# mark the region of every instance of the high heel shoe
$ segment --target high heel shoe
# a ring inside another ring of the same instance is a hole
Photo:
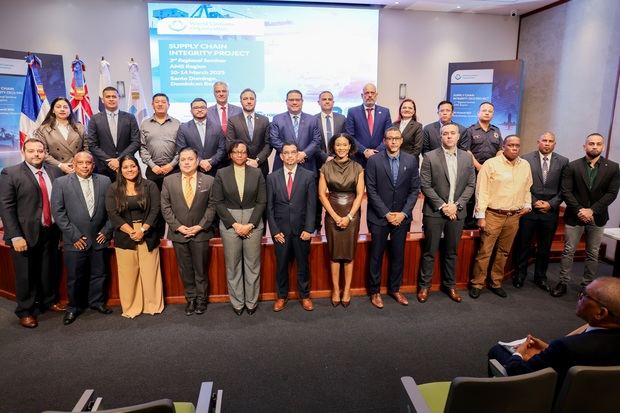
[[[350,293],[349,295],[349,299],[347,300],[344,299],[344,295],[343,294],[343,299],[341,301],[342,306],[345,308],[346,308],[350,305],[351,299]]]
[[[334,295],[332,295],[331,302],[332,306],[335,307],[336,307],[341,304],[340,295],[339,293],[338,295],[338,299],[336,300],[334,299]]]

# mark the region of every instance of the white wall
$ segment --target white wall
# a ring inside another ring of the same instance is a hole
[[[397,11],[385,9],[380,12],[378,85],[380,94],[380,103],[391,108],[394,117],[398,107],[398,84],[407,82],[409,95],[416,101],[420,120],[425,124],[436,119],[436,103],[445,98],[448,63],[474,61],[514,59],[516,52],[518,20],[509,17],[473,14]],[[151,89],[146,4],[144,0],[15,0],[2,2],[0,17],[0,48],[60,54],[64,57],[66,85],[70,85],[71,75],[68,67],[77,52],[87,66],[87,78],[91,91],[95,91],[98,84],[98,63],[102,55],[111,63],[112,81],[128,80],[126,62],[133,56],[140,64],[143,84],[147,95]]]

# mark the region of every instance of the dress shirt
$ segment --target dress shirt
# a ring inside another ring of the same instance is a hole
[[[200,121],[196,119],[194,119],[194,121],[202,141],[203,147],[205,142],[204,142],[206,134],[206,117],[204,120]]]
[[[586,174],[586,181],[588,185],[588,187],[591,191],[594,180],[595,180],[598,173],[601,158],[599,157],[594,165],[592,165],[591,161],[584,157],[585,158],[583,158],[586,164],[585,168]]]
[[[544,157],[547,157],[547,163],[550,171],[551,165],[551,160],[553,152],[550,153],[546,155],[541,154],[543,153],[538,152],[540,161],[541,171],[543,170]]]
[[[38,169],[26,162],[27,166],[33,174],[36,182],[37,187],[39,187],[39,179],[38,172],[41,171],[44,173],[42,175],[45,182],[48,193],[48,198],[50,201],[50,208],[51,206],[51,200],[52,184],[51,180],[44,167]],[[41,224],[43,225],[44,220],[43,219],[43,211],[41,214]],[[54,218],[52,213],[52,223],[55,223]]]
[[[364,113],[366,118],[368,119],[368,109],[371,109],[373,117],[373,122],[375,119],[375,105],[371,106],[373,107],[368,107],[364,105]]]
[[[56,125],[56,129],[58,130],[65,140],[67,140],[69,135],[69,128],[71,127],[69,124],[65,125],[63,125],[57,122]]]
[[[113,140],[113,142],[116,147],[117,144],[118,136],[119,109],[115,110],[116,111],[111,112],[106,109],[105,111],[108,124]],[[112,130],[111,124],[116,124],[116,130]],[[111,116],[114,115],[113,117]]]
[[[186,175],[182,173],[182,186],[184,190],[185,188],[187,183],[187,179],[192,178],[191,183],[192,188],[194,196],[195,196],[197,188],[197,173],[196,171],[191,175]]]
[[[92,175],[87,178],[83,178],[76,174],[76,178],[77,177],[88,209],[89,215],[92,217],[94,210],[94,205],[95,201],[94,196],[94,189]]]
[[[407,126],[408,124],[413,118],[408,118],[410,119],[401,119],[399,125],[399,129],[401,133],[402,133]]]
[[[180,123],[177,119],[167,116],[164,122],[161,124],[152,116],[143,121],[140,128],[141,132],[141,139],[140,156],[145,164],[151,168],[155,166],[163,166],[169,163],[174,167],[178,162],[178,156],[176,144],[176,136]]]
[[[321,121],[321,126],[325,140],[325,144],[328,151],[329,151],[329,141],[331,137],[328,136],[327,130],[326,119],[329,114],[330,118],[332,133],[333,136],[334,132],[334,113],[330,112],[328,115],[323,112],[320,113]]]
[[[457,159],[457,153],[456,148],[449,150],[443,148],[447,166],[447,169],[450,187],[449,194],[448,203],[454,203],[454,198],[456,183],[458,166]]]
[[[245,166],[238,166],[234,163],[234,170],[235,180],[237,184],[238,192],[239,192],[240,200],[243,201],[244,190],[245,178]]]
[[[288,181],[288,173],[291,172],[292,172],[292,176],[293,182],[294,184],[297,167],[295,164],[292,170],[290,170],[285,166],[284,165],[282,169],[286,184]]]
[[[518,210],[524,208],[531,209],[531,195],[530,188],[533,184],[529,163],[518,156],[514,164],[507,159],[503,153],[486,161],[483,165],[478,176],[476,190],[476,201],[475,218],[484,218],[487,207],[495,209],[508,210]]]
[[[217,109],[220,126],[222,125],[222,115],[223,113],[222,106],[226,108],[226,112],[227,120],[230,118],[229,107],[228,103],[224,105],[221,105],[216,103],[216,107]]]

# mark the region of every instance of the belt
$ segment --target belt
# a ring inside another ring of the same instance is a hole
[[[521,208],[516,210],[510,210],[496,209],[487,207],[487,210],[501,215],[510,216],[516,215],[520,213],[522,209]]]

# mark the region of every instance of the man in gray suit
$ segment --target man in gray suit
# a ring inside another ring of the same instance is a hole
[[[475,171],[471,154],[456,147],[460,136],[458,124],[447,124],[441,127],[441,147],[428,152],[424,156],[420,173],[421,189],[425,196],[423,212],[423,225],[425,237],[417,298],[419,302],[424,303],[428,299],[435,260],[435,254],[438,249],[443,233],[444,247],[442,251],[442,287],[451,299],[457,302],[461,302],[461,298],[455,288],[455,271],[458,246],[461,236],[466,212],[466,204],[475,191]]]
[[[179,162],[180,172],[169,176],[164,179],[161,195],[161,212],[169,227],[168,238],[172,241],[185,291],[186,302],[185,315],[202,314],[206,311],[208,294],[208,273],[209,241],[213,236],[212,224],[215,214],[215,209],[209,199],[214,178],[198,172],[198,154],[194,148],[187,147],[181,149],[179,153]]]
[[[222,81],[216,81],[213,86],[213,94],[216,101],[216,104],[210,107],[207,112],[208,121],[219,126],[224,136],[227,136],[227,129],[228,119],[243,112],[240,107],[228,103],[229,91],[227,83]]]
[[[201,171],[214,177],[218,169],[224,165],[226,154],[226,150],[225,139],[220,126],[214,121],[208,119],[207,114],[207,104],[205,100],[201,98],[196,98],[190,103],[193,119],[180,125],[176,137],[176,141],[177,151],[186,147],[191,147],[197,152],[199,165]]]
[[[246,143],[248,151],[248,158],[246,165],[256,168],[260,168],[265,178],[269,172],[268,159],[272,151],[269,141],[269,127],[270,123],[268,118],[255,112],[256,100],[256,94],[253,90],[248,88],[243,90],[240,95],[240,100],[243,110],[243,112],[229,118],[228,123],[226,139],[229,144],[236,141],[241,141]]]
[[[87,306],[103,314],[109,314],[113,311],[105,305],[106,299],[105,283],[106,277],[106,261],[105,253],[112,235],[112,227],[108,218],[105,206],[105,195],[111,181],[105,175],[93,174],[94,166],[94,157],[88,152],[78,152],[73,159],[74,174],[70,174],[57,179],[54,183],[51,198],[52,214],[63,235],[64,259],[67,272],[67,289],[69,301],[63,321],[64,325],[70,325]]]
[[[538,149],[521,157],[530,163],[533,182],[531,189],[533,210],[520,218],[519,231],[515,243],[516,273],[513,277],[513,285],[517,288],[521,288],[527,276],[527,269],[532,241],[536,235],[536,255],[534,277],[534,282],[537,286],[545,291],[549,291],[546,273],[548,265],[548,256],[553,240],[557,226],[560,205],[562,201],[561,190],[561,182],[562,172],[569,162],[568,158],[553,152],[556,144],[556,136],[551,132],[545,132],[538,138]]]

